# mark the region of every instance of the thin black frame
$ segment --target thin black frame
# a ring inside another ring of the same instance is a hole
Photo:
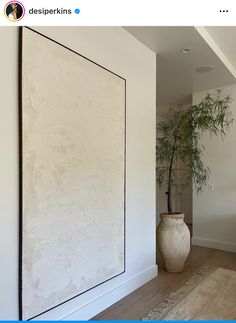
[[[126,128],[127,124],[126,117],[126,79],[117,74],[101,65],[68,47],[45,35],[27,26],[23,27],[19,27],[19,50],[18,73],[19,77],[18,80],[19,102],[19,126],[18,124],[19,132],[19,286],[18,290],[19,304],[19,320],[22,320],[23,316],[23,304],[22,293],[23,283],[22,270],[23,248],[23,92],[23,83],[22,79],[23,75],[23,29],[25,28],[49,40],[81,57],[105,70],[110,73],[124,80],[125,84],[125,91],[124,96],[125,100],[124,105],[124,169],[124,270],[120,273],[100,283],[95,286],[64,301],[59,304],[52,307],[47,310],[40,313],[26,320],[31,320],[43,314],[44,314],[57,307],[103,284],[125,273],[126,271],[126,151],[127,145]]]

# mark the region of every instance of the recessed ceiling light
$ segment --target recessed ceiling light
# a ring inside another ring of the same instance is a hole
[[[214,67],[210,65],[202,65],[204,66],[200,66],[196,68],[196,71],[199,73],[206,73],[212,71]]]
[[[183,54],[188,54],[191,50],[191,48],[184,48],[179,51]]]

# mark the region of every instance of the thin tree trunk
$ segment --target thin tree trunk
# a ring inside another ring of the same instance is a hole
[[[169,188],[166,194],[167,194],[167,199],[168,213],[171,214],[172,213],[172,209],[171,196],[171,192],[170,188]]]
[[[172,206],[172,197],[171,199],[172,195],[171,182],[172,172],[173,162],[175,150],[175,143],[176,143],[175,141],[173,148],[170,164],[169,168],[168,181],[168,185],[167,200],[167,204],[168,212],[170,215],[173,211]]]
[[[172,190],[171,185],[172,173],[174,157],[176,149],[176,144],[177,138],[176,134],[178,131],[180,124],[181,123],[179,123],[175,131],[174,143],[173,146],[171,158],[170,162],[168,178],[168,183],[167,200],[167,206],[168,212],[169,214],[173,213],[172,204]]]

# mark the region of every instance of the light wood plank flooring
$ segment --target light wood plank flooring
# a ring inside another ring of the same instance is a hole
[[[172,292],[177,289],[197,271],[199,267],[206,264],[231,269],[236,271],[236,253],[232,253],[213,249],[193,246],[186,263],[184,272],[176,274],[168,273],[163,270],[162,262],[159,257],[159,276],[155,278],[138,289],[121,300],[110,307],[93,318],[95,320],[140,320],[147,312],[160,303]]]

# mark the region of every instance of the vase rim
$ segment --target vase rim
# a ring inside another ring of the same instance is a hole
[[[181,212],[176,212],[174,213],[161,213],[160,216],[161,219],[169,218],[174,219],[184,219],[184,214]]]

